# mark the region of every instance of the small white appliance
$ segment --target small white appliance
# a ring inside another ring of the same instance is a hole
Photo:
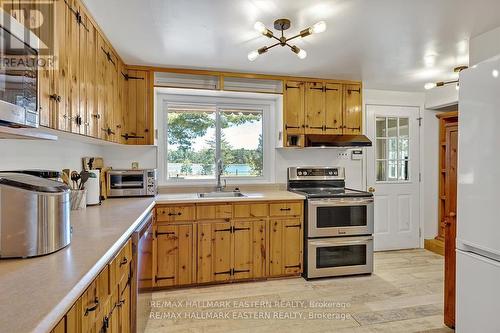
[[[85,187],[87,190],[87,205],[96,205],[100,204],[100,170],[90,170],[88,171],[96,176],[94,177],[89,178],[87,182],[85,183]]]
[[[500,122],[500,57],[495,57],[460,73],[459,110],[459,152],[457,209],[456,312],[456,333],[478,332],[487,333],[500,332],[500,321],[496,319],[500,310],[499,300],[500,296],[500,222],[498,193],[500,186],[500,156],[499,152],[500,134],[499,126]]]

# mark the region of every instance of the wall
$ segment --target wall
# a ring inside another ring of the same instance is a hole
[[[446,85],[442,87],[438,87],[427,91],[425,95],[425,108],[430,110],[430,108],[434,110],[458,104],[458,99],[459,91],[457,90],[455,85],[451,84],[450,85]]]
[[[91,140],[77,135],[67,134],[59,134],[59,140],[55,141],[23,140],[0,140],[0,170],[19,169],[42,169],[61,170],[64,168],[68,168],[72,170],[81,170],[82,166],[81,157],[98,156],[103,157],[106,165],[115,168],[130,168],[133,161],[138,161],[141,168],[156,168],[156,147],[138,146],[127,146],[103,143],[97,140]]]

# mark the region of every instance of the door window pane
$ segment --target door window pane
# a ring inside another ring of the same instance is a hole
[[[376,141],[375,150],[376,161],[375,165],[376,169],[376,181],[383,182],[383,181],[398,182],[409,181],[410,155],[409,147],[410,143],[409,130],[410,122],[408,117],[376,117]]]
[[[316,250],[316,268],[329,268],[350,266],[361,265],[366,265],[367,261],[366,254],[366,245],[347,245],[343,246],[318,247]]]
[[[221,113],[221,154],[224,165],[224,176],[236,177],[255,176],[262,176],[263,172],[263,141],[262,134],[263,128],[262,115],[262,111],[258,110],[223,110]]]
[[[397,137],[398,135],[398,119],[396,118],[388,118],[388,130],[387,128],[388,137]]]

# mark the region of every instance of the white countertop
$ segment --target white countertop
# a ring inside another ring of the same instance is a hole
[[[26,259],[0,259],[0,332],[48,332],[55,326],[130,236],[141,221],[157,202],[165,204],[210,202],[246,202],[259,201],[304,200],[303,196],[285,191],[263,191],[261,192],[242,192],[247,196],[236,198],[198,198],[196,193],[176,194],[161,194],[154,198],[138,198],[108,199],[100,206],[89,207],[85,210],[71,212],[71,221],[73,232],[71,245],[55,253],[41,257]]]

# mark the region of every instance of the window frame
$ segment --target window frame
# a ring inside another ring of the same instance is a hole
[[[168,108],[169,104],[204,105],[215,105],[217,122],[216,131],[217,150],[216,155],[219,154],[220,141],[219,110],[234,109],[262,110],[262,116],[263,158],[263,169],[262,176],[242,176],[238,177],[222,176],[221,179],[227,180],[228,186],[232,186],[242,184],[271,183],[274,175],[274,161],[272,157],[273,148],[275,145],[273,131],[275,119],[274,115],[276,107],[276,98],[256,96],[256,98],[246,97],[223,97],[175,94],[168,94],[162,93],[158,95],[157,105],[161,106],[158,110],[158,117],[161,121],[158,127],[158,147],[159,185],[168,186],[190,185],[195,186],[204,186],[216,184],[216,177],[208,179],[179,179],[167,178],[167,174],[168,163],[166,159],[168,150],[168,128],[167,123]]]

